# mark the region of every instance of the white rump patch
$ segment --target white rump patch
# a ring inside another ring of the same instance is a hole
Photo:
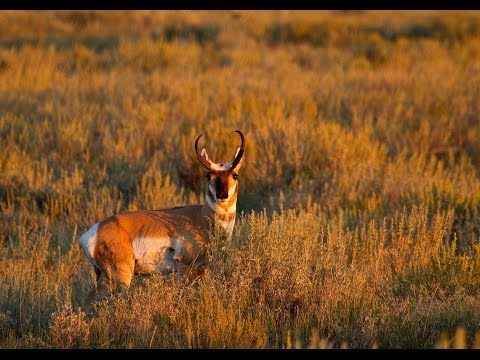
[[[80,242],[83,249],[88,259],[92,265],[93,265],[98,268],[98,266],[93,257],[97,241],[97,232],[99,223],[96,223],[85,233],[80,237]]]

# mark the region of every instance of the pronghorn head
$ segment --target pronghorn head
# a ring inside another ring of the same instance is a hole
[[[237,148],[233,161],[229,163],[213,163],[210,159],[204,146],[199,152],[198,148],[198,141],[203,134],[199,135],[195,142],[195,149],[197,157],[200,162],[207,170],[208,190],[210,193],[213,200],[218,203],[224,203],[229,202],[238,191],[238,172],[242,164],[242,160],[244,152],[244,137],[240,130],[235,131],[241,136],[241,146]]]

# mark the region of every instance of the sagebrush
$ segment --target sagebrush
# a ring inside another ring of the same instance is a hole
[[[449,345],[448,337],[463,338],[463,347],[478,346],[480,319],[480,12],[300,11],[2,11],[0,19],[0,347],[93,348],[217,348],[364,347],[419,348]],[[211,270],[202,282],[188,283],[158,276],[135,279],[130,291],[113,296],[98,306],[96,317],[85,316],[80,303],[94,283],[94,273],[80,249],[78,236],[94,223],[110,215],[128,210],[164,208],[203,201],[204,172],[196,160],[192,145],[197,135],[204,132],[212,159],[232,151],[235,128],[243,131],[247,141],[237,208],[238,216],[232,241],[213,236],[209,249]]]

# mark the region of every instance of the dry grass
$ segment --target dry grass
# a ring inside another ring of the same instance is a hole
[[[480,14],[476,12],[217,12],[153,11],[43,12],[3,11],[0,17],[0,347],[189,348],[385,347],[390,348],[479,347],[480,309]],[[202,201],[204,174],[193,153],[194,137],[204,131],[212,158],[233,157],[237,127],[245,133],[248,144],[240,180],[239,215],[232,242],[213,235],[209,249],[213,267],[203,283],[189,284],[155,276],[136,280],[128,292],[111,297],[98,306],[96,318],[87,318],[79,306],[94,282],[94,274],[79,247],[78,236],[97,220],[128,209],[161,208]]]

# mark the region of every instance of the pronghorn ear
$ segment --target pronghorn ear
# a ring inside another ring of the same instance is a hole
[[[206,159],[208,163],[212,163],[212,162],[208,155],[205,147],[201,150],[200,154],[204,159],[205,157],[205,161]]]
[[[235,168],[236,171],[237,169],[237,171],[241,168],[243,160],[243,156],[242,158],[239,162]],[[237,146],[237,148],[234,158],[235,159],[239,153],[241,149],[241,148]]]

